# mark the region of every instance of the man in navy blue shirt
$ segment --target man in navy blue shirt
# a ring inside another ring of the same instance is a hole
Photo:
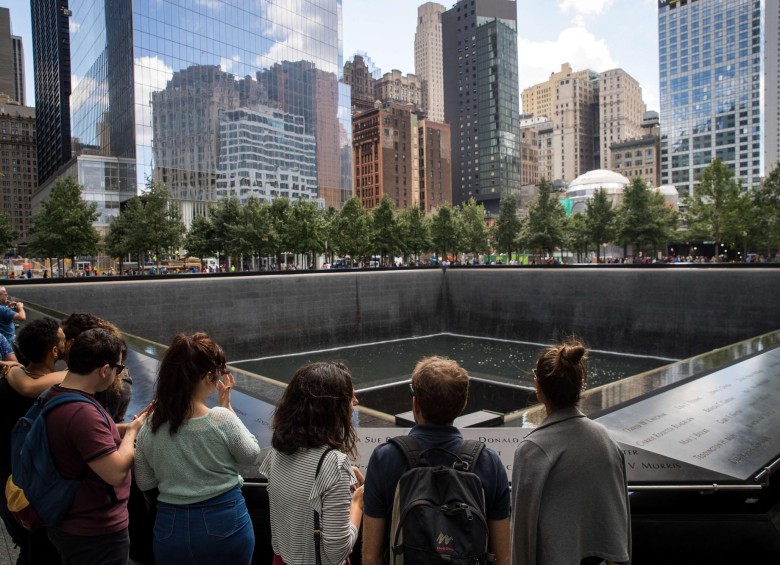
[[[416,424],[408,434],[415,438],[423,451],[435,446],[457,454],[463,441],[461,433],[452,423],[465,407],[468,395],[468,373],[454,361],[440,357],[430,357],[418,362],[411,379],[412,408]],[[375,448],[367,467],[364,497],[363,540],[363,565],[377,565],[387,563],[393,502],[398,481],[407,468],[407,462],[402,452],[394,445],[387,443]],[[510,495],[507,475],[499,456],[492,450],[485,447],[473,471],[481,480],[484,492],[489,531],[489,551],[495,555],[497,564],[510,564]],[[429,456],[430,465],[452,465],[451,456],[434,450]]]

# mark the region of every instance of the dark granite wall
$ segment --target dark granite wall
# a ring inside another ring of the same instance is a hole
[[[233,360],[444,332],[547,343],[573,333],[583,336],[592,348],[628,353],[649,354],[683,358],[780,328],[780,269],[680,268],[639,268],[465,269],[359,272],[239,277],[202,277],[65,284],[17,284],[8,288],[12,295],[65,312],[90,311],[111,320],[127,332],[167,344],[178,331],[205,330],[226,347]]]
[[[338,347],[344,345],[439,333],[445,330],[438,312],[442,310],[441,272],[437,270],[418,272],[361,272],[243,277],[180,277],[171,279],[86,283],[53,284],[9,287],[11,295],[64,312],[87,311],[110,320],[126,332],[165,344],[178,332],[204,330],[226,348],[229,358],[236,359]]]
[[[448,270],[443,278],[448,309],[447,327],[450,332],[545,343],[554,342],[573,333],[585,339],[591,348],[619,352],[684,358],[780,328],[780,269],[703,269],[677,268],[496,269],[470,270]]]

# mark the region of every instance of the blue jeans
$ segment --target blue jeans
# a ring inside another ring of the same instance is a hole
[[[175,505],[158,501],[153,544],[156,563],[201,564],[229,563],[233,565],[247,565],[251,562],[255,543],[253,527],[245,502],[238,486],[225,493],[205,501],[189,505]]]

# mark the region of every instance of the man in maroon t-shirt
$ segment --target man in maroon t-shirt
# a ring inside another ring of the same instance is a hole
[[[128,424],[122,438],[116,425],[102,407],[83,402],[71,402],[55,409],[46,418],[47,432],[53,459],[64,477],[81,477],[82,482],[69,513],[61,523],[48,529],[49,537],[58,549],[65,563],[84,565],[127,565],[129,556],[129,547],[127,501],[129,496],[131,476],[129,472],[135,455],[134,440],[145,419],[145,414]],[[93,329],[80,334],[70,348],[67,374],[61,385],[53,386],[46,398],[69,392],[77,392],[91,398],[97,392],[107,389],[124,367],[120,362],[126,347],[122,340],[105,329]]]

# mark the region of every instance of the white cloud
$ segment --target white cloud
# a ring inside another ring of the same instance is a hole
[[[197,0],[197,4],[211,9],[219,7],[223,5],[223,2],[220,0]]]
[[[576,15],[586,15],[601,14],[613,4],[614,0],[561,0],[559,4],[559,9],[564,13],[572,12]]]
[[[555,40],[535,42],[521,37],[518,38],[518,54],[520,86],[521,90],[549,79],[551,73],[560,71],[561,65],[566,62],[570,63],[574,71],[589,69],[600,72],[619,66],[612,56],[605,41],[598,39],[583,26],[574,26],[563,30]]]
[[[173,69],[159,57],[148,57],[135,58],[134,65],[135,81],[136,145],[152,146],[152,112],[151,103],[152,93],[163,90],[173,75]]]
[[[230,59],[226,58],[220,58],[219,66],[222,71],[229,73],[231,73],[236,64],[241,62],[240,55],[234,54]]]
[[[70,34],[74,34],[77,33],[80,28],[81,24],[71,19],[69,22],[69,30]]]

